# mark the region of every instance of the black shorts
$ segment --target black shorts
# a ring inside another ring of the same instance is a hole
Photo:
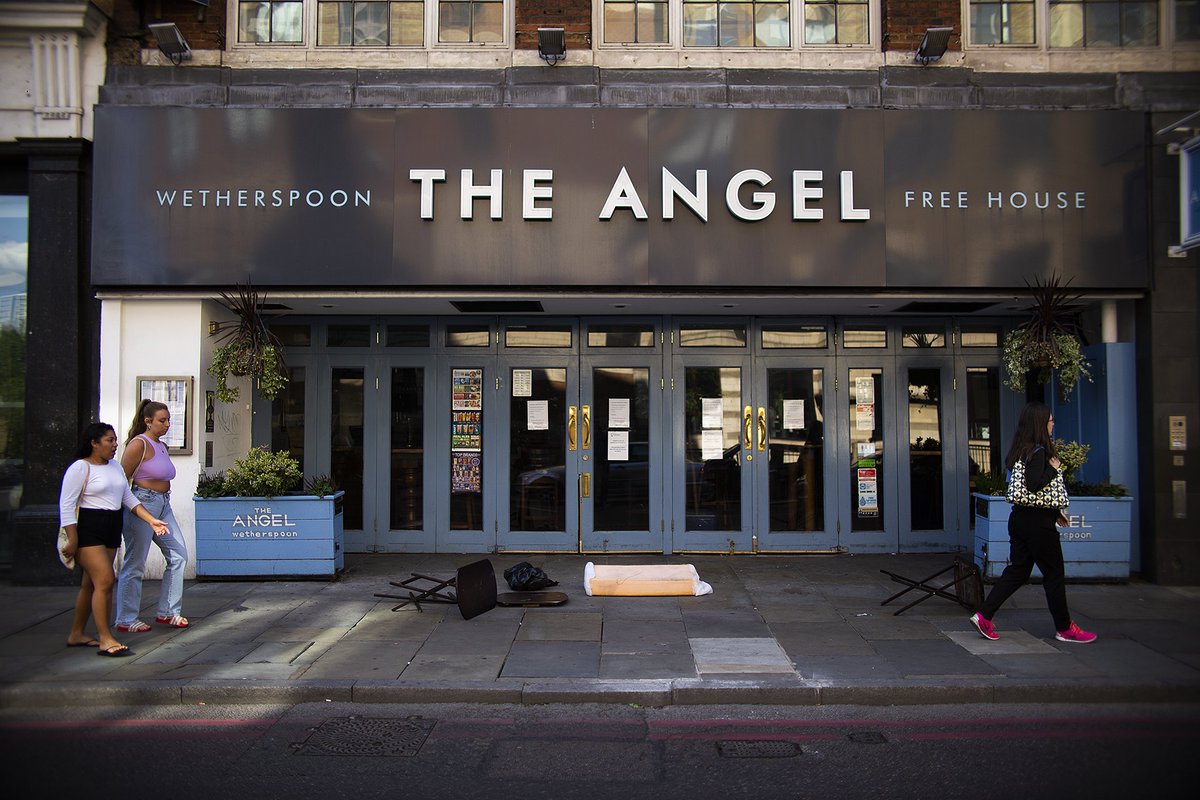
[[[103,546],[109,549],[116,549],[120,546],[123,527],[123,511],[85,508],[80,508],[78,513],[77,534],[78,547]]]

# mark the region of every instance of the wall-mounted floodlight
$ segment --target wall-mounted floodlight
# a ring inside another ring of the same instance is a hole
[[[948,48],[950,38],[953,32],[953,27],[934,27],[928,28],[916,52],[915,60],[924,66],[937,61],[944,55]]]
[[[554,67],[558,62],[565,59],[565,32],[563,28],[538,28],[538,56]]]
[[[179,29],[174,23],[165,22],[161,23],[151,23],[147,27],[154,35],[159,49],[176,67],[184,60],[191,58],[191,50]]]

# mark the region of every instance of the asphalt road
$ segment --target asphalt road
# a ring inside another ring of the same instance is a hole
[[[320,703],[291,706],[175,706],[0,710],[7,797],[155,798],[161,800],[269,798],[512,799],[639,798],[971,798],[1166,798],[1195,796],[1192,760],[1200,743],[1200,707],[1159,705],[998,705],[891,707],[676,706],[658,709],[628,706],[380,705]]]

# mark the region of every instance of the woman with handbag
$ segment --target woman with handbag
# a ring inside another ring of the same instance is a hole
[[[66,559],[76,558],[84,572],[75,604],[72,626],[67,640],[68,646],[96,647],[100,656],[119,657],[132,655],[132,651],[114,637],[108,622],[112,609],[112,597],[115,578],[113,563],[123,528],[122,506],[127,507],[159,536],[168,532],[167,524],[151,515],[132,493],[120,464],[114,461],[119,441],[112,426],[102,423],[92,423],[83,431],[74,461],[65,472],[60,495],[60,523],[68,536],[61,552]],[[97,637],[91,638],[84,629],[90,615],[95,619]]]
[[[1043,587],[1059,642],[1090,643],[1097,638],[1096,634],[1082,630],[1070,617],[1065,593],[1065,567],[1057,525],[1068,524],[1064,512],[1069,503],[1063,478],[1062,466],[1053,444],[1054,419],[1050,409],[1042,403],[1030,402],[1022,410],[1012,444],[1006,458],[1006,466],[1011,472],[1007,499],[1013,504],[1008,526],[1011,546],[1010,562],[971,621],[984,637],[991,640],[999,639],[991,619],[1007,599],[1028,581],[1035,564],[1043,575]]]
[[[155,622],[177,628],[187,628],[191,623],[181,615],[184,575],[188,556],[181,529],[170,506],[170,489],[176,470],[161,439],[171,427],[169,407],[160,402],[144,399],[140,403],[128,435],[120,464],[132,482],[132,493],[154,515],[167,522],[170,531],[163,535],[154,535],[151,528],[134,515],[130,515],[124,534],[125,554],[118,578],[116,628],[118,632],[139,633],[151,631],[150,626],[138,618],[141,604],[142,581],[151,541],[162,551],[166,564],[161,583]]]

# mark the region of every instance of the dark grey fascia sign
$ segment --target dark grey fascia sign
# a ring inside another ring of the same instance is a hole
[[[1074,279],[1076,288],[1146,286],[1145,125],[1137,112],[1044,112],[720,109],[224,109],[98,107],[96,120],[93,283],[98,286],[217,286],[249,281],[261,286],[639,288],[716,287],[1010,288],[1051,272]]]
[[[1200,246],[1200,136],[1191,139],[1181,146],[1180,180],[1181,220],[1180,248],[1185,251]]]

